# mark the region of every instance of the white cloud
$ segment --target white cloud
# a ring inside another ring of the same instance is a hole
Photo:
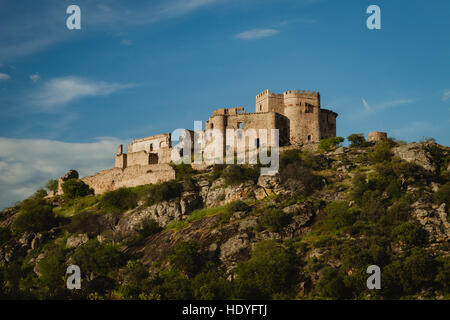
[[[39,81],[40,80],[40,76],[39,73],[35,73],[35,74],[30,75],[30,77],[29,77],[32,82],[35,83]]]
[[[364,113],[363,111],[362,115],[367,115],[371,114],[391,108],[397,107],[403,105],[409,104],[414,102],[417,100],[412,98],[406,99],[400,99],[392,100],[381,103],[374,105],[369,105],[369,103],[365,100],[367,99],[362,98],[362,102],[364,109]]]
[[[32,102],[43,111],[49,111],[56,106],[65,104],[77,99],[88,96],[102,96],[111,94],[118,90],[133,87],[133,84],[126,84],[102,82],[95,82],[82,78],[70,76],[71,77],[54,78],[44,83],[41,87],[34,91],[31,97]]]
[[[235,37],[242,40],[247,40],[263,38],[272,36],[278,33],[279,33],[279,31],[275,29],[265,28],[267,29],[261,28],[256,28],[258,29],[253,29],[242,32],[236,35]]]
[[[12,205],[17,201],[23,200],[39,188],[44,186],[49,179],[56,179],[63,175],[70,169],[76,169],[81,177],[91,175],[99,171],[113,167],[114,163],[114,157],[117,146],[123,142],[113,138],[99,138],[89,143],[71,143],[58,141],[38,139],[18,139],[0,138],[0,209]]]
[[[132,41],[127,39],[122,39],[124,40],[121,40],[120,44],[122,45],[129,46],[133,44],[133,43]]]
[[[450,99],[450,89],[448,89],[444,90],[444,92],[442,98],[443,101],[446,101]]]
[[[6,81],[11,79],[10,75],[4,73],[0,73],[0,81]]]

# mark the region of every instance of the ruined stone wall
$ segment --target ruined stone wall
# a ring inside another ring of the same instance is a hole
[[[144,138],[134,140],[129,146],[128,153],[132,153],[141,151],[154,152],[156,153],[159,149],[164,148],[169,148],[170,146],[171,134],[160,134],[158,135],[152,136]]]
[[[371,142],[373,142],[387,140],[387,133],[385,132],[369,132],[368,136],[368,140]]]
[[[333,137],[336,137],[336,121],[337,115],[336,113],[329,110],[324,109],[320,109],[320,139],[325,139]]]
[[[150,164],[150,158],[149,153],[147,153],[147,152],[143,150],[141,151],[129,153],[127,155],[127,167],[129,167],[139,165],[146,165]]]
[[[138,166],[134,166],[123,169],[115,168],[101,171],[94,175],[82,178],[81,180],[83,181],[95,190],[95,194],[101,194],[108,191],[115,190],[122,187],[133,187],[148,184],[154,184],[175,179],[175,171],[169,164],[153,164],[152,165]]]

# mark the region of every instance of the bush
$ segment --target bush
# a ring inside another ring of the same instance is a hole
[[[39,189],[33,194],[31,198],[39,199],[40,198],[45,198],[43,197],[47,196],[47,191],[45,189],[41,188]]]
[[[223,179],[224,177],[227,184],[234,185],[250,180],[256,182],[259,177],[260,173],[260,169],[256,166],[251,166],[231,165],[227,165],[220,175]]]
[[[421,228],[413,223],[409,222],[406,222],[394,228],[392,232],[392,237],[397,240],[403,243],[404,245],[409,246],[420,245],[426,242],[427,236],[426,231]]]
[[[278,232],[287,225],[289,224],[290,220],[290,216],[284,213],[282,210],[278,209],[268,209],[262,216],[261,222],[262,226],[268,229],[269,231],[274,232]]]
[[[360,146],[364,145],[366,141],[364,136],[361,132],[361,134],[352,134],[347,137],[347,140],[351,143],[350,146],[353,147]]]
[[[445,183],[447,184],[442,185],[439,189],[435,194],[435,198],[438,203],[444,203],[448,206],[446,207],[450,207],[450,182]]]
[[[167,201],[174,198],[181,196],[183,190],[183,186],[175,181],[169,181],[156,185],[152,185],[149,191],[150,194],[147,200],[147,205],[152,205],[163,201]]]
[[[141,236],[145,238],[149,236],[157,233],[161,231],[162,230],[161,228],[155,219],[148,217],[142,221],[138,230],[137,230]]]
[[[175,174],[177,182],[178,181],[183,180],[188,177],[189,177],[196,172],[195,171],[192,167],[191,164],[187,164],[183,163],[176,165],[172,163],[171,164],[172,168],[175,170]]]
[[[275,241],[262,241],[256,245],[249,260],[238,263],[234,271],[236,277],[234,282],[235,288],[235,298],[240,299],[269,299],[280,293],[291,294],[293,286],[296,282],[297,268],[297,263],[295,258],[295,254],[277,245]]]
[[[69,179],[63,183],[62,187],[64,194],[67,198],[72,199],[79,197],[83,197],[89,195],[93,195],[95,191],[91,188],[81,180],[79,179]]]
[[[325,211],[327,215],[327,223],[332,230],[337,229],[354,224],[356,220],[355,213],[351,211],[349,207],[347,202],[343,201],[337,202],[331,202],[327,204]]]
[[[60,246],[55,246],[50,250],[46,251],[43,259],[39,261],[38,266],[39,273],[41,274],[39,279],[42,285],[48,289],[50,296],[56,296],[62,292],[65,288],[66,284],[64,278],[66,271],[67,266],[65,262],[65,256],[63,248]]]
[[[7,228],[0,227],[0,246],[2,246],[2,245],[10,240],[12,236],[11,231]]]
[[[390,161],[392,157],[391,149],[391,145],[389,142],[385,141],[380,141],[375,145],[374,149],[369,152],[368,156],[369,160],[373,163],[378,163],[386,161]]]
[[[86,211],[84,211],[75,215],[71,218],[71,222],[69,224],[65,225],[65,229],[70,233],[77,234],[86,233],[90,237],[94,237],[101,233],[104,227],[103,222],[102,216],[98,214]]]
[[[209,271],[200,273],[191,280],[191,286],[194,297],[194,299],[199,300],[223,300],[232,298],[232,282],[225,279],[223,274],[218,270],[213,270]]]
[[[289,189],[293,190],[297,193],[307,196],[314,192],[322,187],[322,178],[314,174],[311,169],[305,167],[299,162],[292,162],[294,163],[289,163],[286,167],[281,169],[280,176],[281,180]]]
[[[115,268],[122,266],[125,262],[124,254],[119,251],[111,245],[98,242],[96,238],[77,248],[72,256],[74,263],[79,266],[84,276],[88,278],[92,272],[96,276],[106,276]]]
[[[188,241],[179,243],[173,248],[172,252],[169,256],[169,260],[174,269],[179,270],[183,272],[189,277],[193,277],[199,272],[200,272],[204,265],[204,257],[200,250],[200,246],[196,241]]]
[[[318,146],[319,150],[326,151],[331,151],[342,143],[344,142],[344,138],[340,137],[331,137],[333,138],[329,138],[321,140],[320,141]]]
[[[122,212],[136,207],[138,198],[137,194],[132,191],[128,188],[121,188],[116,190],[107,192],[102,196],[101,201],[101,206],[103,209],[115,212]]]
[[[228,211],[233,212],[233,213],[236,212],[243,211],[241,212],[246,212],[251,209],[250,208],[245,202],[238,200],[240,201],[235,201],[230,203],[228,206]]]
[[[47,231],[56,226],[57,224],[57,220],[52,210],[52,207],[45,202],[44,200],[40,199],[28,199],[23,201],[20,207],[20,211],[17,217],[14,221],[12,227],[15,232],[22,233],[27,231],[38,232]]]
[[[320,281],[318,283],[318,289],[321,296],[325,298],[338,299],[345,299],[349,298],[350,293],[348,288],[344,285],[344,279],[341,273],[337,270],[330,267],[328,267],[323,269],[322,268]]]
[[[50,180],[49,180],[45,186],[47,189],[48,190],[55,193],[55,195],[58,190],[58,184],[59,186],[58,180],[52,179]]]

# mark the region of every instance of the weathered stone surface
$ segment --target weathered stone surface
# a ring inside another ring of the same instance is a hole
[[[436,167],[432,161],[430,156],[425,148],[434,142],[422,142],[420,143],[413,143],[402,145],[392,148],[392,151],[394,155],[399,157],[404,160],[409,162],[413,162],[423,167],[423,168],[432,172],[436,172]]]
[[[240,232],[255,228],[258,224],[258,218],[256,217],[252,217],[243,221],[239,224],[238,231]]]
[[[418,202],[414,202],[412,206],[413,210],[412,214],[414,218],[416,218],[422,226],[428,233],[430,241],[435,242],[444,242],[450,240],[450,224],[447,219],[448,209],[444,203],[439,206],[432,206],[428,204]]]
[[[248,248],[249,244],[250,244],[248,234],[244,233],[240,234],[238,234],[229,239],[224,243],[221,245],[220,250],[220,260],[224,260],[238,253],[243,249]]]
[[[80,234],[69,237],[67,240],[66,245],[69,248],[74,248],[84,244],[88,242],[89,240],[89,238],[87,234]]]

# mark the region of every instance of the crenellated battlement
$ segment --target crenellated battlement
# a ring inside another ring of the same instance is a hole
[[[314,91],[296,90],[288,90],[283,93],[284,96],[289,96],[308,97],[318,97],[319,95],[319,93]]]

